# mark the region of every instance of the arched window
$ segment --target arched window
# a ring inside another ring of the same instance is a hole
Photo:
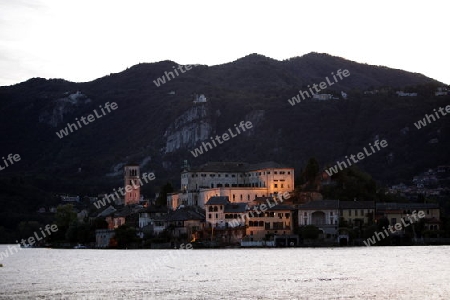
[[[218,211],[218,207],[216,206],[214,206],[214,212],[217,212]]]

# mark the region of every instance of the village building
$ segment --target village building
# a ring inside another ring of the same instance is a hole
[[[166,222],[167,209],[161,207],[161,208],[156,207],[152,206],[148,206],[139,210],[139,235],[142,239],[145,234],[157,236],[166,229],[165,220]]]
[[[361,227],[372,225],[375,217],[375,203],[372,201],[350,201],[328,200],[322,200],[320,201],[312,201],[299,206],[298,209],[298,225],[301,226],[313,225],[319,228],[321,233],[321,237],[324,241],[335,242],[346,245],[349,241],[349,235],[348,228],[363,228]]]
[[[224,196],[228,197],[230,202],[244,202],[251,204],[256,197],[273,196],[281,193],[294,191],[294,168],[271,162],[256,164],[250,164],[239,162],[214,162],[205,164],[197,168],[191,169],[186,165],[181,174],[181,183],[180,192],[168,195],[167,206],[172,209],[175,209],[181,205],[205,207],[205,205],[210,198],[214,196]]]
[[[423,218],[425,226],[425,229],[432,231],[436,231],[440,230],[441,225],[440,216],[440,209],[438,203],[377,203],[376,206],[377,211],[376,214],[376,219],[386,218],[393,227],[397,223],[401,222],[402,219],[408,223],[410,223],[409,218],[413,212],[423,211],[425,215]]]
[[[201,233],[205,226],[205,211],[197,207],[186,207],[182,206],[177,209],[170,212],[166,217],[165,226],[171,233],[173,237],[180,238],[184,237],[190,241],[196,240],[202,237]]]

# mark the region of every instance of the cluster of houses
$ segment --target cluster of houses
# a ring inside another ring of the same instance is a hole
[[[168,231],[172,238],[188,242],[207,243],[211,245],[268,246],[298,246],[301,242],[295,229],[314,224],[319,230],[321,241],[338,244],[348,244],[352,238],[349,233],[350,229],[360,229],[374,224],[381,218],[385,218],[393,225],[408,218],[415,210],[425,212],[424,225],[426,230],[440,230],[441,225],[439,205],[434,203],[377,203],[369,201],[316,200],[301,204],[293,197],[294,185],[294,168],[271,162],[252,164],[236,162],[213,162],[191,169],[186,162],[181,175],[181,184],[179,192],[167,195],[167,208],[158,207],[139,198],[123,199],[124,203],[110,205],[96,215],[105,218],[109,228],[96,231],[96,247],[103,248],[113,246],[114,230],[125,224],[135,226],[140,237],[148,235],[156,237]],[[131,173],[136,177],[140,176],[139,165],[125,166],[125,185],[129,182]],[[136,185],[134,195],[140,195],[140,186]]]
[[[430,169],[417,175],[413,177],[412,181],[408,184],[402,183],[394,185],[389,188],[389,193],[393,194],[397,194],[412,201],[418,201],[420,196],[426,197],[433,196],[437,196],[444,195],[450,193],[450,188],[445,186],[442,182],[447,181],[450,176],[450,165],[441,165],[436,168]]]
[[[434,91],[434,95],[437,96],[446,96],[450,94],[450,90],[449,88],[444,86],[445,87],[439,87]],[[415,92],[411,92],[397,91],[394,93],[399,97],[417,97],[419,93]],[[384,89],[380,90],[370,90],[364,91],[365,96],[366,95],[372,95],[383,94],[387,93],[387,89]]]

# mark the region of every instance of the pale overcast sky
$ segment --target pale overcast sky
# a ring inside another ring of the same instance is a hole
[[[24,81],[32,77],[61,78],[76,82],[89,81],[108,74],[121,71],[140,62],[155,62],[169,59],[181,64],[201,64],[214,65],[233,61],[251,53],[257,53],[280,60],[303,55],[313,51],[325,53],[364,63],[386,66],[420,73],[450,85],[448,36],[449,5],[448,1],[309,1],[211,1],[171,1],[163,0],[157,1],[37,0],[0,0],[0,85],[8,85]]]

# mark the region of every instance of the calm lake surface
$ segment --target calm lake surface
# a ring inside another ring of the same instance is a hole
[[[375,247],[339,248],[246,249],[200,250],[98,250],[24,249],[1,260],[4,267],[0,269],[0,299],[450,299],[450,246],[435,246],[431,247]],[[0,251],[4,252],[8,245],[0,245]]]

